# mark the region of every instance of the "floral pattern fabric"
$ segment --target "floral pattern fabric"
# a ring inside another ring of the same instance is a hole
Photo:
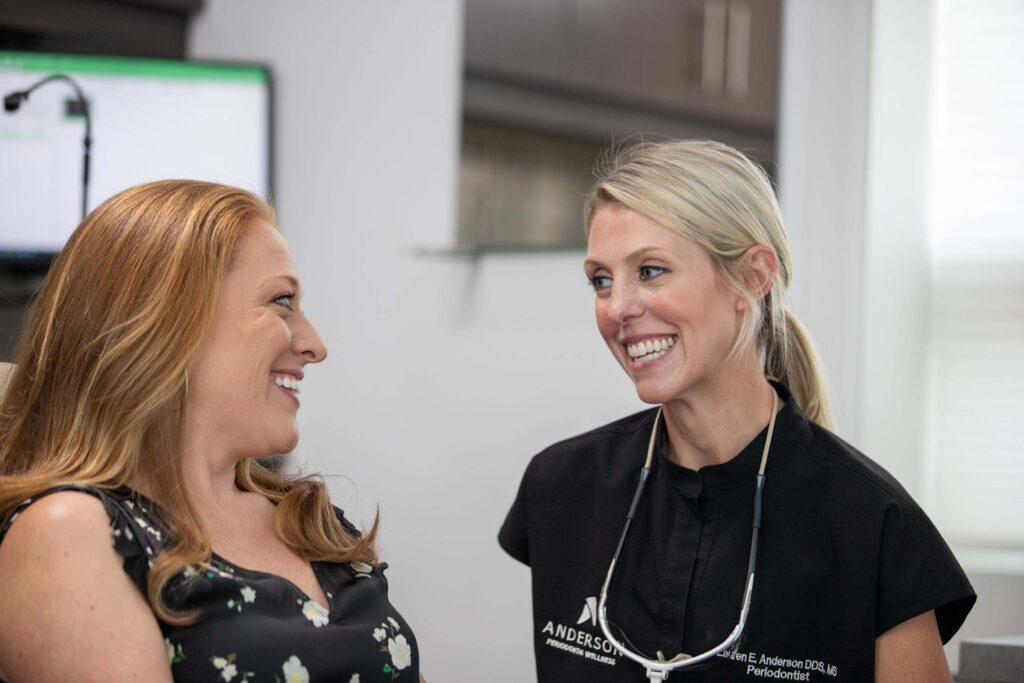
[[[210,561],[187,569],[171,583],[167,596],[171,606],[184,609],[201,608],[203,617],[192,626],[178,627],[159,622],[174,681],[234,683],[313,683],[324,681],[350,683],[400,682],[418,683],[418,652],[412,631],[389,602],[385,563],[375,566],[357,562],[347,564],[312,562],[313,570],[330,604],[321,605],[284,577],[239,567],[214,554]],[[45,495],[60,490],[79,490],[96,496],[103,502],[111,521],[111,541],[124,560],[124,570],[144,594],[148,572],[166,539],[156,506],[131,490],[112,495],[90,487],[68,486],[50,490],[22,503],[0,531],[0,541],[21,510]],[[338,510],[339,519],[349,530],[356,531]]]

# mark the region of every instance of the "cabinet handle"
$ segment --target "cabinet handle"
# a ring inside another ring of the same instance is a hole
[[[731,99],[740,100],[746,99],[749,88],[749,78],[751,31],[751,8],[747,2],[732,2],[728,9],[727,56],[726,67],[726,93]]]
[[[724,86],[728,5],[724,0],[707,0],[704,5],[701,76],[701,88],[704,93],[710,95],[720,95]]]

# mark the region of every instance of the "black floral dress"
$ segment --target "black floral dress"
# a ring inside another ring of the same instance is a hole
[[[202,618],[192,626],[178,627],[160,622],[170,668],[175,681],[234,683],[365,683],[390,682],[418,683],[418,652],[412,631],[390,603],[384,564],[373,566],[357,562],[343,564],[312,562],[313,570],[330,603],[321,606],[290,581],[279,576],[240,567],[214,554],[208,563],[191,567],[173,581],[166,596],[171,607],[202,609]],[[152,502],[129,490],[114,496],[90,487],[67,486],[49,490],[22,503],[0,531],[0,543],[19,512],[37,499],[59,490],[78,490],[98,497],[103,503],[110,519],[113,546],[124,559],[124,570],[145,595],[147,573],[167,538]],[[339,520],[350,530],[356,531],[338,509]]]

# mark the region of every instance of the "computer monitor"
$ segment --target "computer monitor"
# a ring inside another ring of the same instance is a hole
[[[79,83],[84,91],[92,118],[91,178],[88,193],[88,211],[119,191],[136,184],[163,178],[193,178],[234,184],[269,198],[272,178],[272,94],[269,70],[261,65],[0,51],[0,95],[24,89],[51,73],[64,73]],[[49,263],[81,220],[83,120],[72,105],[75,93],[68,84],[57,81],[35,90],[16,112],[0,112],[0,262],[12,266]]]

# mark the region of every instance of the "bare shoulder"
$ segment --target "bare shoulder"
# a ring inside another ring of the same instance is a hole
[[[112,546],[109,518],[101,500],[87,493],[61,490],[30,504],[13,522],[0,548],[0,609],[0,672],[10,683],[39,680],[142,680],[171,681],[170,673],[159,627],[144,597],[123,571],[122,560]]]
[[[35,538],[35,534],[43,533],[50,534],[56,537],[67,536],[69,540],[84,532],[98,533],[109,526],[108,518],[102,502],[97,497],[81,491],[69,490],[53,493],[33,502],[18,515],[1,547],[6,548],[9,541],[17,545],[19,537]]]
[[[117,567],[117,556],[110,542],[109,519],[101,501],[93,495],[77,491],[61,491],[44,497],[34,502],[17,515],[0,547],[0,576],[7,580],[19,575],[36,576],[41,572],[58,572],[63,568],[74,566],[80,571],[95,566]],[[73,557],[74,563],[64,561]]]
[[[928,611],[897,625],[876,638],[876,680],[882,683],[898,683],[913,682],[932,683],[953,681],[943,649],[934,611]]]

